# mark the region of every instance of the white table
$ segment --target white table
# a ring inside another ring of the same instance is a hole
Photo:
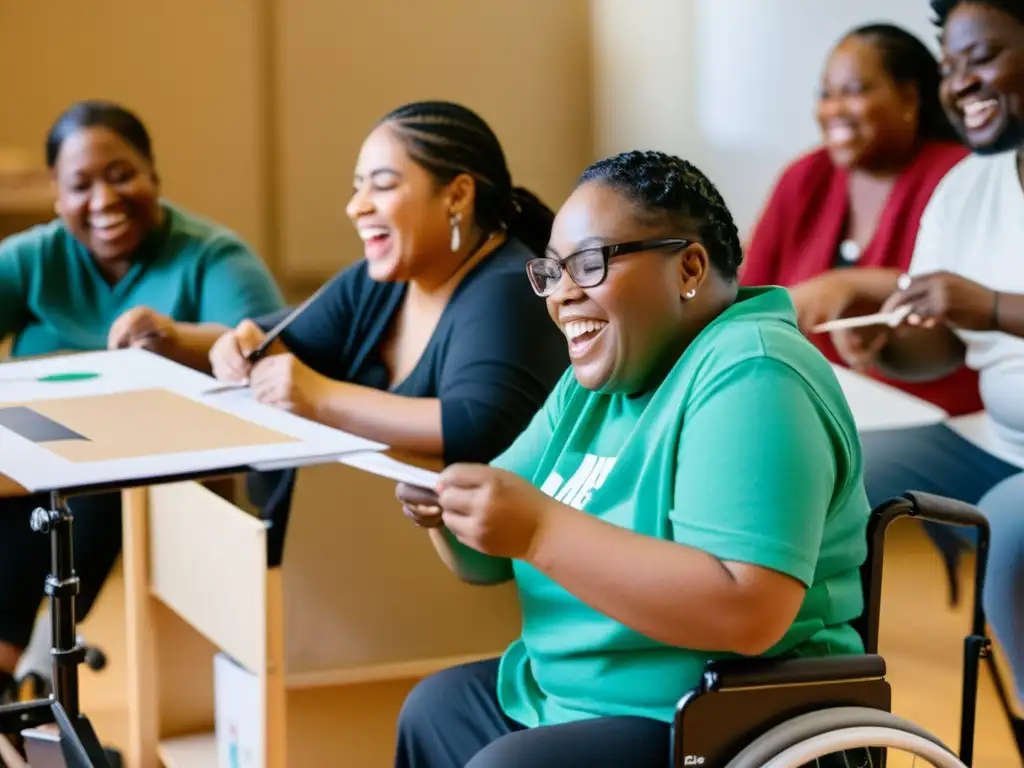
[[[941,408],[896,388],[839,366],[833,366],[834,370],[853,413],[859,431],[864,432],[917,427],[941,424],[949,419],[949,415]]]

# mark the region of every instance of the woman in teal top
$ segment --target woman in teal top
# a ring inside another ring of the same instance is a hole
[[[396,766],[416,768],[594,765],[669,766],[670,719],[679,696],[697,684],[706,660],[730,656],[819,655],[863,652],[851,621],[864,609],[858,569],[866,557],[867,504],[855,422],[827,360],[799,333],[792,304],[781,288],[738,289],[741,248],[733,220],[716,188],[691,164],[659,153],[632,152],[600,162],[586,171],[556,219],[547,255],[528,262],[529,278],[567,340],[572,366],[525,432],[492,465],[455,464],[442,473],[436,493],[399,486],[406,513],[429,530],[441,557],[462,579],[483,585],[515,579],[523,614],[523,635],[498,659],[447,670],[420,683],[409,696],[400,718]]]
[[[117,105],[85,101],[73,106],[56,121],[47,139],[46,152],[55,183],[58,219],[0,242],[0,339],[12,336],[14,357],[134,346],[161,353],[198,369],[208,368],[207,352],[216,338],[245,318],[279,310],[283,299],[262,262],[232,233],[161,200],[149,134],[137,117]],[[0,503],[0,703],[13,695],[11,674],[30,636],[42,595],[48,560],[47,538],[32,533],[28,522],[31,509],[48,503],[45,498],[28,498]],[[116,494],[82,497],[71,502],[75,517],[76,570],[82,582],[77,608],[82,616],[88,611],[120,549],[120,496]]]
[[[14,357],[135,346],[163,353],[195,368],[208,369],[208,350],[217,337],[245,318],[281,308],[284,304],[275,283],[259,258],[233,233],[160,199],[160,187],[149,136],[140,119],[120,106],[99,102],[80,102],[57,119],[47,138],[46,157],[55,182],[57,219],[0,242],[0,338],[14,335]]]

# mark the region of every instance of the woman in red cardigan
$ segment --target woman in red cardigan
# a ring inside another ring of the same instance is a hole
[[[825,146],[798,159],[783,173],[755,229],[745,257],[740,280],[746,285],[774,284],[789,287],[804,333],[819,323],[839,317],[877,311],[891,292],[892,278],[909,267],[921,214],[940,179],[969,152],[958,141],[938,101],[939,69],[934,57],[916,37],[898,27],[883,24],[861,27],[847,34],[834,48],[826,67],[816,113]],[[866,373],[935,404],[956,416],[982,409],[976,374],[965,367],[945,378],[929,382],[895,382],[870,371]],[[831,361],[844,364],[827,334],[811,334],[811,339]]]

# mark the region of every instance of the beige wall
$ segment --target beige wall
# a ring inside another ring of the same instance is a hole
[[[41,158],[45,131],[61,110],[75,100],[92,97],[117,99],[140,113],[153,134],[158,165],[168,197],[230,225],[262,251],[269,243],[262,212],[265,195],[261,118],[261,51],[257,32],[260,1],[234,0],[94,0],[86,2],[0,0],[0,145],[26,146]]]
[[[153,132],[166,195],[237,230],[269,259],[282,279],[322,279],[359,256],[358,242],[343,214],[359,144],[376,118],[401,102],[424,98],[454,98],[477,110],[491,123],[505,146],[516,183],[530,187],[555,208],[564,199],[576,174],[593,158],[588,0],[437,0],[431,3],[385,0],[368,3],[267,0],[94,0],[87,2],[0,0],[0,145],[24,146],[39,154],[46,128],[63,107],[82,97],[118,99],[139,112]]]
[[[820,140],[814,110],[821,69],[832,45],[844,32],[862,23],[887,21],[905,27],[934,48],[935,33],[928,4],[922,0],[859,0],[847,3],[810,0],[591,0],[593,38],[595,150],[602,155],[633,148],[657,149],[681,155],[705,171],[722,192],[743,234],[751,229],[781,169]]]
[[[423,4],[406,0],[377,0],[371,3],[282,3],[278,10],[278,55],[280,78],[280,169],[282,266],[292,274],[326,273],[359,257],[362,248],[344,213],[354,164],[362,140],[377,118],[401,103],[426,98],[456,99],[479,112],[493,127],[505,147],[514,182],[532,188],[553,207],[561,203],[574,177],[591,158],[589,38],[587,0],[445,0]]]
[[[618,0],[590,0],[591,15],[594,98],[595,150],[600,157],[634,149],[654,149],[679,153],[686,152],[690,123],[695,107],[694,73],[696,69],[696,57],[691,32],[695,16],[693,3],[674,0],[643,0],[637,3]]]

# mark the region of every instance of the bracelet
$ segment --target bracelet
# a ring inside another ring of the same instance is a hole
[[[999,331],[999,304],[1000,292],[997,291],[993,291],[993,298],[990,317],[990,329],[994,331]]]

